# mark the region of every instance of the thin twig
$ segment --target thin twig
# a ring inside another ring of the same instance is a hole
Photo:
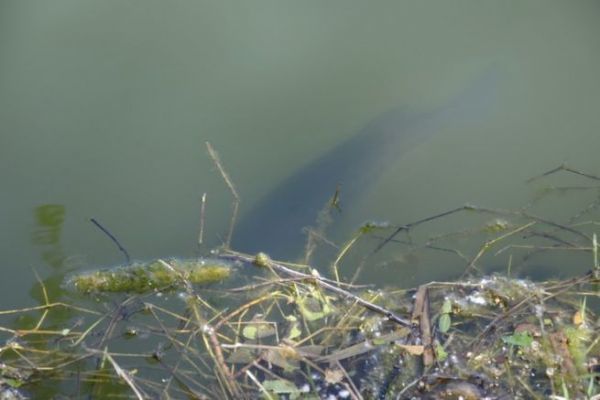
[[[530,183],[534,181],[550,175],[560,171],[564,171],[568,172],[588,178],[594,180],[600,181],[600,177],[578,170],[568,167],[565,163],[559,166],[541,174],[533,177],[527,180],[527,183]]]
[[[386,238],[374,249],[372,253],[376,253],[381,250],[384,246],[394,239],[399,233],[403,231],[407,231],[421,224],[437,219],[465,210],[466,206],[462,206],[454,209],[419,220],[411,223],[400,226],[394,231]]]
[[[376,247],[371,254],[373,254],[379,251],[387,244],[393,241],[398,234],[403,231],[409,231],[419,225],[460,212],[467,211],[472,211],[494,215],[518,217],[527,219],[557,228],[569,232],[588,241],[592,239],[587,235],[571,227],[543,218],[530,214],[524,211],[514,211],[482,207],[474,205],[466,204],[466,205],[459,207],[407,224],[399,226]]]
[[[6,315],[22,313],[26,312],[43,310],[52,308],[57,307],[61,307],[95,315],[101,315],[101,313],[81,307],[74,306],[63,302],[57,302],[38,306],[27,307],[25,308],[6,310],[1,310],[0,315]]]
[[[49,305],[50,303],[47,290],[46,287],[35,269],[34,268],[34,272],[36,279],[41,287],[45,305]],[[46,318],[49,312],[49,308],[46,308],[43,313],[38,322],[33,330],[35,331],[39,329],[42,325]]]
[[[103,226],[94,218],[90,218],[90,222],[91,222],[106,235],[107,235],[124,255],[126,260],[127,265],[128,263],[129,265],[131,261],[129,253],[127,251],[121,244],[118,240],[108,229]]]
[[[339,361],[336,361],[335,363],[338,369],[338,370],[342,371],[343,374],[346,380],[347,381],[342,383],[344,383],[347,390],[351,392],[352,398],[352,399],[359,400],[363,400],[363,398],[358,389],[354,383],[351,376],[348,374],[347,370],[343,367]]]
[[[349,241],[345,244],[339,253],[332,265],[332,267],[336,281],[339,285],[340,279],[338,268],[338,265],[341,260],[348,252],[362,235],[360,232],[356,235]]]
[[[593,248],[585,247],[576,247],[554,246],[546,246],[524,245],[508,245],[503,247],[494,253],[495,257],[496,256],[508,250],[515,249],[524,249],[536,251],[548,251],[552,250],[567,251],[589,251]]]
[[[129,373],[122,369],[107,350],[102,351],[93,349],[87,349],[91,354],[101,355],[105,359],[109,361],[113,367],[117,375],[126,382],[126,383],[132,390],[136,396],[137,399],[142,400],[147,399],[149,396],[144,395],[134,382]]]
[[[598,244],[597,237],[596,233],[594,233],[592,242],[593,248],[594,272],[594,276],[597,280],[598,279],[600,278],[600,267],[598,259]]]
[[[490,241],[486,241],[477,254],[469,263],[463,273],[463,277],[468,273],[469,273],[471,269],[475,268],[475,263],[494,245],[498,242],[507,238],[528,228],[537,223],[532,221],[500,236]]]
[[[267,399],[271,400],[275,400],[275,399],[269,392],[252,373],[248,370],[244,371],[248,377],[255,383],[264,394],[265,395]]]
[[[304,263],[309,264],[312,256],[317,247],[317,239],[321,239],[326,243],[333,245],[334,249],[338,247],[336,245],[326,239],[326,231],[333,221],[331,210],[336,207],[334,202],[339,200],[339,186],[331,200],[328,200],[323,207],[318,213],[315,222],[315,226],[307,228],[307,238],[305,246]]]
[[[203,243],[203,239],[205,222],[205,220],[206,202],[207,194],[203,193],[201,200],[200,221],[199,233],[198,238],[198,244],[200,247]]]
[[[210,156],[220,173],[222,177],[230,191],[234,199],[233,202],[233,207],[228,234],[225,243],[225,247],[229,248],[230,246],[237,217],[239,208],[239,205],[241,201],[237,191],[233,183],[228,174],[225,170],[221,162],[218,154],[207,140],[206,145],[207,149]]]

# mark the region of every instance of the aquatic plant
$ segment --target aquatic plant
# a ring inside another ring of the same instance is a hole
[[[166,261],[158,260],[147,263],[138,262],[123,266],[74,274],[69,279],[67,285],[73,287],[82,293],[101,292],[143,293],[155,290],[163,290],[175,287],[184,280],[194,284],[203,285],[223,281],[231,275],[232,267],[226,262],[208,259],[186,260],[173,259]]]

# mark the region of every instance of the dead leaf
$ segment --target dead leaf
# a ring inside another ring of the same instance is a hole
[[[583,324],[585,322],[581,312],[580,311],[576,311],[578,312],[575,312],[572,318],[573,322],[574,325],[579,326]]]
[[[342,381],[344,377],[344,372],[340,369],[326,369],[325,372],[325,381],[330,384],[334,384],[338,383]]]
[[[424,346],[420,345],[403,345],[399,344],[396,346],[398,346],[409,353],[409,354],[417,356],[421,356],[424,352]]]

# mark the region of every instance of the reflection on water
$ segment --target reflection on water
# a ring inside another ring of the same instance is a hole
[[[65,206],[60,204],[43,204],[34,209],[35,226],[31,236],[33,245],[39,249],[41,258],[47,266],[52,268],[52,272],[42,271],[38,267],[26,271],[36,278],[33,282],[29,291],[30,296],[40,304],[49,304],[63,297],[63,284],[64,278],[69,271],[82,263],[73,256],[67,256],[61,243],[66,213]],[[59,312],[52,313],[49,323],[63,324],[72,317],[72,313],[66,309]],[[33,320],[19,320],[20,326],[24,328],[30,329],[38,323]],[[40,271],[44,276],[43,280],[39,275]]]
[[[34,214],[36,225],[32,235],[32,243],[40,248],[41,252],[41,256],[47,265],[57,270],[63,266],[66,256],[60,242],[63,225],[65,217],[65,209],[64,205],[54,204],[45,204],[35,208]]]

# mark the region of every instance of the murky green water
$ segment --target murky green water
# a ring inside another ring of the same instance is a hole
[[[241,219],[282,181],[357,133],[380,113],[399,107],[417,116],[446,105],[488,69],[498,72],[497,98],[486,116],[463,115],[435,125],[434,136],[396,157],[388,157],[382,172],[369,177],[369,190],[346,201],[330,232],[339,241],[350,236],[365,218],[404,224],[466,203],[512,209],[528,202],[532,191],[523,181],[565,161],[582,170],[598,173],[600,81],[600,7],[596,1],[388,2],[159,2],[4,1],[0,6],[0,242],[1,266],[0,303],[4,309],[29,303],[35,270],[43,277],[69,270],[124,262],[122,254],[88,219],[96,218],[118,237],[134,259],[194,256],[219,243],[226,234],[231,197],[206,153],[204,142],[209,141],[217,148],[242,198]],[[391,249],[387,255],[397,263],[366,271],[365,280],[402,285],[454,276],[464,268],[464,261],[439,254],[414,259]],[[562,197],[561,202],[542,210],[548,215],[568,216],[589,202],[588,194]],[[201,194],[208,193],[205,246],[199,250],[197,245]],[[48,203],[51,216],[45,219],[35,212]],[[579,273],[591,266],[583,262],[568,272]]]

